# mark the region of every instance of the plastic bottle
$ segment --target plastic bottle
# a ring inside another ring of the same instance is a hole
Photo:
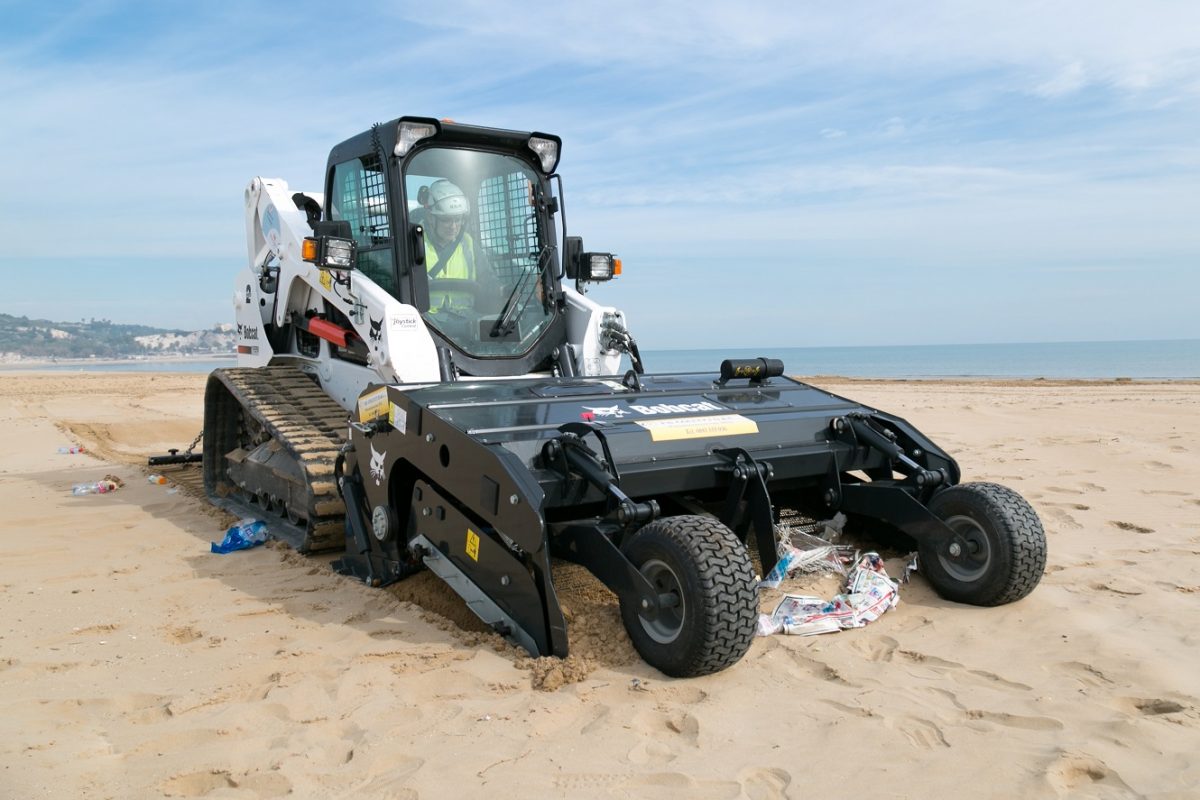
[[[82,445],[72,445],[70,446],[63,446],[58,448],[58,453],[63,454],[76,454],[83,453],[84,449]]]
[[[147,479],[148,483],[160,485],[164,485],[168,483],[168,479],[162,475],[154,474],[150,474]]]
[[[103,480],[95,482],[76,484],[72,488],[72,495],[102,494],[111,492],[116,489],[116,485],[110,481]]]

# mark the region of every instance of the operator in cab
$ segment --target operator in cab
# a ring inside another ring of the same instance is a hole
[[[430,284],[430,310],[436,313],[438,309],[454,310],[472,308],[477,294],[476,282],[480,276],[480,260],[474,239],[466,229],[471,205],[462,190],[449,180],[442,179],[431,184],[428,189],[426,213],[428,221],[425,243],[425,264]]]

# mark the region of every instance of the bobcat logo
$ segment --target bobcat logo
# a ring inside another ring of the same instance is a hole
[[[593,413],[596,417],[619,418],[624,416],[630,413],[616,405],[604,407],[583,407]]]
[[[369,337],[374,343],[378,344],[381,338],[381,329],[383,320],[376,321],[376,320],[369,318],[370,326],[370,330]]]
[[[385,477],[384,461],[386,457],[386,451],[381,453],[376,451],[373,445],[370,446],[371,453],[371,457],[369,469],[371,477],[374,479],[376,486],[380,486]]]

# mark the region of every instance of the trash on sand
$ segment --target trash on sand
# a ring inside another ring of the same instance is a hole
[[[830,600],[813,596],[785,595],[771,615],[760,615],[757,628],[758,635],[770,635],[780,632],[795,635],[812,635],[865,626],[899,603],[898,584],[887,575],[882,558],[872,551],[859,557],[848,575],[844,591]]]
[[[153,484],[160,485],[164,485],[168,483],[168,479],[164,476],[157,474],[152,474],[147,477],[147,482]]]
[[[798,530],[785,528],[780,530],[778,562],[759,584],[759,587],[777,588],[786,577],[795,573],[815,574],[833,572],[846,575],[843,561],[851,559],[852,548],[844,545],[835,545],[832,541]],[[825,532],[835,537],[839,536],[846,519],[840,512],[833,519],[825,522]]]
[[[63,454],[79,454],[85,452],[83,445],[77,445],[64,446],[58,447],[58,453]]]
[[[228,529],[221,544],[211,543],[211,553],[225,554],[239,550],[248,549],[263,543],[267,538],[267,527],[264,522],[251,518],[245,518]]]
[[[109,474],[99,481],[87,483],[82,483],[73,485],[72,490],[72,495],[104,494],[115,491],[124,485],[122,480],[119,477]]]

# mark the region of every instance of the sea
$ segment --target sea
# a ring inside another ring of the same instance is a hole
[[[648,373],[695,372],[717,372],[723,359],[774,358],[784,362],[786,374],[895,379],[1000,378],[1181,380],[1200,379],[1200,339],[1135,341],[879,346],[722,348],[674,350],[642,350],[642,358]],[[10,363],[1,367],[5,372],[24,369],[99,372],[167,372],[206,373],[220,367],[235,366],[233,356],[220,358],[78,362],[22,366]]]

